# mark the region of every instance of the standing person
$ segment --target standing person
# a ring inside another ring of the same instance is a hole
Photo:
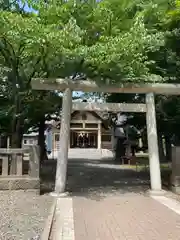
[[[78,147],[82,148],[83,146],[83,136],[81,132],[78,137]]]
[[[88,142],[89,138],[88,140],[88,134],[86,134],[88,133],[84,134],[84,142],[85,148],[88,148]]]
[[[125,154],[125,147],[124,143],[126,139],[126,135],[124,129],[125,124],[127,120],[127,119],[126,115],[123,115],[119,113],[117,116],[117,118],[114,123],[114,137],[116,138],[115,155],[115,161],[120,162],[118,163],[122,164],[122,159],[124,158]]]
[[[138,130],[135,126],[127,124],[125,128],[126,135],[128,140],[129,148],[131,149],[131,153],[134,158],[136,151],[138,145],[138,141],[140,134]]]
[[[126,139],[125,137],[118,137],[116,147],[115,154],[116,152],[115,157],[115,161],[120,162],[118,163],[122,164],[122,161],[125,155],[126,148],[124,143]]]

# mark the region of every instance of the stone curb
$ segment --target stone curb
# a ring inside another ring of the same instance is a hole
[[[163,196],[167,194],[167,191],[162,189],[163,190],[151,190],[147,191],[147,195],[151,197],[156,196]]]
[[[52,192],[48,195],[52,196],[50,197],[61,198],[69,197],[69,192],[60,193]]]
[[[53,222],[53,220],[55,213],[56,208],[57,200],[55,197],[53,200],[53,203],[51,207],[50,212],[46,221],[44,229],[41,235],[40,240],[49,240],[50,235]]]

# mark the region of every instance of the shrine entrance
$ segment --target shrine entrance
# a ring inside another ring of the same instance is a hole
[[[98,144],[98,131],[96,130],[89,131],[85,130],[71,130],[70,136],[70,147],[73,148],[97,148]]]
[[[140,112],[145,109],[147,126],[148,146],[149,160],[151,189],[153,193],[162,194],[161,172],[160,167],[157,132],[156,121],[156,116],[154,94],[173,95],[180,95],[180,84],[163,84],[155,83],[139,84],[140,83],[133,84],[129,82],[116,84],[112,81],[106,81],[103,85],[102,81],[97,82],[90,80],[80,80],[74,81],[70,79],[32,79],[31,84],[33,89],[42,90],[54,90],[63,91],[62,117],[60,135],[60,147],[57,163],[56,174],[55,191],[56,195],[60,194],[65,192],[67,171],[67,168],[70,133],[71,113],[72,109],[76,110],[76,104],[79,111],[102,111],[113,112],[115,107],[120,112],[129,110],[133,108],[134,112]],[[77,91],[101,93],[122,93],[145,94],[145,103],[143,104],[138,103],[130,104],[121,103],[117,104],[113,103],[82,103],[72,103],[72,91]],[[145,82],[146,82],[150,79],[147,78]]]

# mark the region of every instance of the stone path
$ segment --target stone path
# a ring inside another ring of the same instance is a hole
[[[108,162],[103,163],[99,161],[86,160],[76,161],[73,160],[69,162],[68,175],[68,189],[72,192],[72,196],[60,200],[58,206],[58,216],[61,222],[60,233],[58,240],[144,240],[180,240],[180,215],[175,212],[163,204],[159,201],[147,196],[146,192],[149,187],[148,182],[148,174],[144,173],[138,174],[131,170],[127,170]],[[180,208],[180,203],[172,205]],[[165,201],[168,206],[168,201]],[[63,209],[69,209],[66,211]]]

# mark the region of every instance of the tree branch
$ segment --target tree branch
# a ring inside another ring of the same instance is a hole
[[[37,59],[37,60],[34,65],[34,68],[32,72],[29,76],[27,80],[26,88],[27,87],[28,88],[30,86],[31,80],[35,73],[36,73],[37,67],[36,66],[40,63],[41,59],[41,57],[40,55]]]
[[[14,85],[18,83],[19,83],[20,78],[19,77],[18,67],[18,63],[15,51],[14,51],[13,47],[9,41],[4,37],[1,37],[2,41],[2,44],[5,46],[2,46],[1,51],[4,57],[8,64],[9,63],[11,65],[12,71],[14,75],[14,78],[17,80],[14,83]],[[8,56],[6,54],[7,52]]]
[[[4,42],[5,46],[6,49],[10,49],[9,52],[11,57],[13,57],[15,58],[11,60],[16,61],[16,55],[12,45],[11,44],[5,37],[1,37]]]
[[[1,40],[0,42],[0,51],[2,54],[2,55],[4,58],[9,67],[12,67],[12,64],[9,57],[10,55],[10,51],[8,51],[7,47],[6,49],[3,42]]]
[[[21,42],[19,46],[19,48],[17,52],[17,66],[19,66],[20,61],[20,57],[23,52],[25,48],[25,42]]]

